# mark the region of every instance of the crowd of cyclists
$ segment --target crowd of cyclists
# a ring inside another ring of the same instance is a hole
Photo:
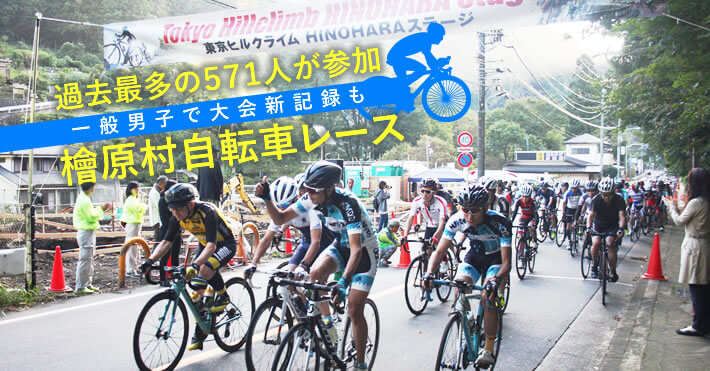
[[[467,251],[449,280],[462,281],[471,286],[480,282],[482,301],[499,300],[515,258],[512,247],[516,234],[512,225],[527,229],[535,237],[543,218],[549,218],[552,226],[565,222],[566,233],[582,225],[593,242],[592,252],[594,263],[591,277],[596,278],[599,247],[604,236],[609,247],[609,281],[616,282],[616,247],[630,226],[648,225],[652,218],[661,231],[666,212],[660,198],[670,194],[672,185],[659,181],[646,184],[642,181],[629,184],[609,178],[587,181],[583,186],[578,178],[555,184],[543,179],[539,182],[507,182],[484,176],[467,185],[455,198],[444,191],[437,179],[423,179],[419,184],[417,197],[413,201],[397,243],[406,243],[408,234],[419,230],[414,226],[416,218],[426,225],[423,235],[432,248],[427,269],[420,281],[423,291],[432,290],[440,268],[449,255]],[[343,169],[329,161],[317,161],[293,178],[284,176],[270,183],[265,179],[256,186],[254,195],[262,199],[271,222],[244,272],[246,280],[252,277],[271,242],[290,226],[301,231],[301,239],[285,268],[297,280],[325,284],[334,273],[337,279],[331,289],[331,300],[336,306],[347,302],[346,313],[352,325],[355,354],[352,366],[356,371],[370,369],[366,357],[368,326],[363,313],[366,301],[376,276],[379,257],[378,237],[365,204],[351,192],[340,187]],[[194,188],[188,184],[176,184],[167,190],[165,197],[172,214],[166,237],[140,267],[145,272],[149,272],[154,263],[170,250],[171,241],[181,228],[193,234],[200,243],[191,265],[185,267],[185,277],[193,291],[191,298],[196,308],[219,314],[231,303],[219,269],[228,264],[237,251],[237,239],[229,221],[215,205],[197,200]],[[495,363],[494,347],[501,313],[496,306],[486,305],[483,310],[484,339],[475,361],[476,367],[487,368]],[[197,326],[188,350],[201,349],[207,335]],[[325,303],[318,305],[325,324],[333,322],[331,307]],[[201,303],[208,284],[216,295],[207,309]],[[551,238],[561,230],[553,227],[548,232]],[[536,237],[531,248],[538,249]]]

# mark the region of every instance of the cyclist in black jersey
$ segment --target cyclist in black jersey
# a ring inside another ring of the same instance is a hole
[[[225,286],[224,280],[218,270],[222,266],[226,265],[233,257],[237,248],[236,240],[232,230],[226,219],[218,208],[210,203],[195,201],[196,189],[188,184],[176,184],[166,191],[165,197],[172,215],[170,219],[168,229],[163,239],[141,266],[141,270],[145,273],[149,270],[152,264],[171,249],[173,241],[182,228],[193,234],[199,242],[192,264],[185,269],[185,276],[194,292],[192,298],[196,308],[201,308],[201,298],[208,284],[212,286],[216,294],[213,303],[209,310],[214,313],[221,313],[230,302]],[[202,344],[207,335],[196,324],[196,330],[188,350],[202,349]]]

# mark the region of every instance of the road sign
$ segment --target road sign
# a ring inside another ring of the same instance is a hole
[[[457,147],[458,152],[473,152],[473,148],[471,147]]]
[[[467,147],[473,144],[473,137],[471,133],[467,132],[463,132],[458,135],[457,140],[457,141],[460,146]]]
[[[465,152],[460,154],[459,153],[457,160],[459,165],[465,168],[471,165],[472,165],[473,159],[473,158],[472,154]]]

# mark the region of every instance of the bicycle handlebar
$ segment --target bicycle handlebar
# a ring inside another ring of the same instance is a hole
[[[317,291],[324,291],[331,292],[335,289],[335,285],[333,287],[316,283],[303,281],[297,281],[290,279],[284,279],[279,279],[278,284],[284,286],[282,285],[294,286]]]

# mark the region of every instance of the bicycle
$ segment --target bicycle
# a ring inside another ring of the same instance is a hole
[[[271,248],[275,250],[282,255],[286,253],[285,243],[291,243],[294,249],[300,244],[301,240],[299,237],[288,238],[280,235],[276,235],[272,240],[271,244]]]
[[[611,269],[609,266],[608,247],[607,248],[606,238],[610,236],[616,236],[616,233],[599,233],[592,230],[591,233],[592,236],[601,236],[601,244],[599,254],[598,277],[601,286],[602,292],[602,304],[605,305],[606,303],[607,286],[607,282]]]
[[[333,368],[345,370],[348,364],[356,359],[357,354],[352,337],[351,322],[349,318],[345,322],[343,336],[339,338],[339,344],[334,344],[328,335],[327,328],[318,308],[319,303],[329,300],[328,297],[319,295],[320,291],[332,292],[333,287],[310,282],[296,281],[288,279],[281,279],[278,285],[292,286],[306,289],[305,296],[308,300],[302,308],[306,310],[306,316],[287,332],[276,352],[275,358],[271,368],[272,371],[292,370],[296,369],[303,370],[320,370],[321,358],[325,371]],[[371,371],[378,349],[380,326],[379,313],[375,304],[371,299],[366,299],[365,316],[368,323],[368,336],[366,340],[366,350],[365,361]]]
[[[578,252],[578,245],[580,229],[581,227],[579,222],[573,222],[570,228],[569,235],[570,256],[574,258]]]
[[[246,332],[241,329],[246,329],[254,311],[254,296],[252,290],[242,278],[236,277],[227,280],[225,286],[231,302],[221,313],[211,313],[208,309],[213,298],[208,296],[202,299],[201,308],[197,308],[190,297],[187,288],[187,281],[184,275],[183,267],[165,267],[165,272],[172,274],[173,285],[149,299],[138,316],[133,335],[133,350],[134,358],[139,369],[148,370],[157,368],[171,370],[176,367],[183,355],[186,348],[189,332],[187,309],[192,313],[200,329],[207,334],[212,334],[218,346],[226,352],[235,352],[244,344]],[[151,271],[159,268],[154,266]],[[155,355],[162,350],[165,352]]]
[[[410,77],[395,77],[377,76],[369,78],[363,82],[367,89],[369,99],[374,102],[389,102],[375,106],[358,107],[358,110],[363,117],[369,120],[379,116],[393,115],[402,110],[408,112],[412,110],[401,108],[412,105],[406,101],[413,100],[421,94],[423,110],[432,118],[438,121],[447,122],[458,120],[468,112],[471,104],[471,92],[464,81],[452,75],[452,67],[444,67],[450,62],[450,57],[439,59],[439,71],[431,69],[424,72],[416,78],[429,75],[423,83],[416,88],[413,93],[409,93],[409,87],[415,80]],[[406,94],[392,94],[393,91],[404,91],[406,88]]]
[[[535,265],[537,252],[537,248],[529,246],[532,239],[532,237],[527,226],[521,225],[517,225],[518,233],[517,231],[518,237],[515,250],[516,250],[516,272],[520,280],[524,279],[527,270],[533,273]],[[520,255],[522,250],[523,254]]]
[[[640,240],[641,229],[640,220],[641,219],[640,212],[633,206],[630,214],[632,219],[630,232],[629,234],[632,242]]]
[[[558,247],[562,247],[562,244],[563,246],[565,240],[569,238],[569,232],[568,227],[571,223],[565,219],[563,217],[563,220],[559,222],[556,229],[555,242]]]
[[[557,226],[552,224],[552,210],[542,209],[542,215],[538,224],[537,242],[543,243],[549,234],[551,240],[553,240],[552,231],[556,230]]]
[[[431,243],[430,239],[425,240],[420,237],[415,240],[407,239],[406,242],[416,242],[421,244],[421,250],[420,255],[413,259],[408,266],[405,276],[405,283],[404,287],[405,301],[410,312],[415,315],[422,314],[428,303],[422,283],[423,277],[428,269],[430,255],[434,248]],[[451,251],[447,251],[447,254],[435,276],[438,278],[452,278],[455,276],[454,259]],[[451,291],[448,287],[439,290],[437,287],[437,296],[441,302],[447,301]]]
[[[104,45],[104,67],[107,69],[114,69],[119,67],[128,63],[132,67],[137,67],[142,65],[144,61],[150,62],[151,59],[147,52],[147,49],[144,43],[137,44],[137,42],[131,43],[127,41],[119,35],[114,36],[113,43]]]
[[[485,287],[469,284],[462,280],[451,281],[441,280],[433,280],[434,286],[445,285],[458,289],[450,319],[446,324],[437,355],[435,370],[461,370],[473,365],[478,371],[479,367],[475,362],[480,350],[484,348],[486,339],[483,318],[483,306],[479,305],[476,317],[469,325],[469,312],[466,308],[466,301],[473,299],[481,300],[481,292],[485,290]],[[494,358],[497,363],[499,355],[500,345],[502,339],[503,316],[499,314],[494,350]],[[487,309],[500,311],[500,300],[486,300]],[[479,290],[479,294],[465,294],[463,290],[471,290]],[[491,371],[495,368],[495,363],[490,366]]]

